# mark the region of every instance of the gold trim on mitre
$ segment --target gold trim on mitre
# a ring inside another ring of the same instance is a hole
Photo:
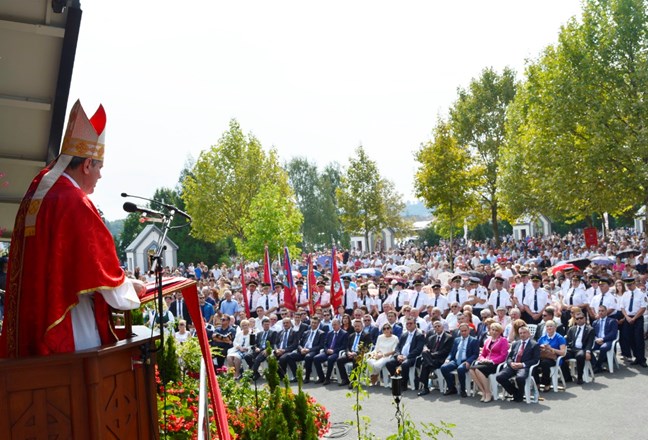
[[[103,161],[104,153],[105,124],[106,120],[104,109],[101,104],[91,119],[88,118],[79,101],[77,101],[71,111],[61,151],[62,154],[93,159]]]

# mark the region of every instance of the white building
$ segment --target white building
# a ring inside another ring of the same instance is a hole
[[[520,240],[530,236],[532,237],[538,235],[547,236],[551,234],[551,223],[547,217],[541,214],[537,214],[536,216],[525,215],[519,218],[513,226],[513,235],[515,240]]]
[[[149,257],[155,254],[158,248],[158,242],[163,233],[154,225],[150,224],[146,226],[128,246],[126,250],[127,262],[128,271],[134,272],[135,267],[139,267],[142,274],[150,269]],[[163,246],[166,247],[162,257],[162,266],[177,267],[177,254],[178,246],[166,236]]]
[[[370,252],[374,252],[380,250],[388,250],[396,246],[395,239],[395,231],[391,228],[386,228],[382,230],[381,234],[374,234],[373,232],[369,234],[369,246],[366,242],[364,234],[362,235],[353,235],[350,237],[351,241],[351,248],[359,251],[363,253]]]
[[[644,223],[646,216],[646,205],[643,205],[636,213],[634,219],[634,228],[637,233],[643,233],[644,231]]]

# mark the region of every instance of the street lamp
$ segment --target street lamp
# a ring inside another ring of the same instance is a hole
[[[396,370],[396,375],[391,376],[391,386],[392,396],[396,406],[396,411],[395,415],[397,420],[398,428],[398,432],[400,433],[402,417],[402,414],[400,409],[400,405],[402,393],[402,377],[400,374],[400,368]]]

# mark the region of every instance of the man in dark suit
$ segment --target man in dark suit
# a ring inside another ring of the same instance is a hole
[[[430,373],[441,367],[450,353],[453,346],[453,337],[448,333],[444,332],[444,328],[441,321],[437,321],[433,323],[433,330],[428,334],[422,353],[421,371],[415,382],[415,388],[418,389],[418,383],[423,384],[423,388],[418,394],[420,397],[430,393],[428,384]]]
[[[310,327],[307,323],[308,317],[303,310],[297,310],[294,315],[294,321],[293,330],[297,332],[299,337],[298,340],[301,340],[302,335],[307,331],[308,331]]]
[[[567,351],[565,357],[565,361],[569,359],[576,359],[577,381],[578,384],[583,384],[583,374],[585,361],[592,359],[592,352],[594,341],[594,331],[592,327],[586,324],[584,312],[578,312],[575,316],[576,324],[569,329],[566,336],[567,344]],[[571,382],[572,378],[568,362],[563,362],[561,367],[564,377],[567,382]]]
[[[535,340],[531,339],[528,327],[522,326],[518,331],[520,339],[514,342],[508,356],[505,367],[496,376],[497,381],[508,393],[512,395],[515,402],[522,402],[524,397],[524,391],[525,383],[531,367],[539,362],[540,358],[540,347]],[[510,381],[513,377],[515,380],[515,385]]]
[[[337,363],[338,370],[340,377],[340,381],[339,386],[343,386],[351,384],[346,370],[346,363],[353,363],[354,368],[358,358],[358,354],[361,346],[368,348],[372,345],[371,336],[368,334],[363,332],[363,324],[361,320],[354,320],[353,323],[354,329],[354,333],[348,334],[346,352],[338,358]]]
[[[268,317],[262,317],[262,329],[255,334],[255,345],[254,349],[247,353],[244,358],[250,367],[253,373],[253,379],[256,380],[260,377],[258,370],[260,366],[267,358],[266,349],[266,343],[270,343],[271,347],[275,345],[277,333],[270,329],[270,321]]]
[[[391,376],[395,376],[397,368],[401,368],[401,375],[404,379],[402,389],[404,392],[406,390],[409,376],[409,368],[415,367],[417,357],[421,354],[426,339],[421,331],[417,329],[415,317],[407,317],[405,323],[406,327],[400,338],[394,353],[394,357],[385,364]]]
[[[440,368],[446,382],[447,388],[444,394],[445,396],[457,394],[455,383],[451,373],[456,369],[460,385],[460,393],[461,397],[467,397],[466,386],[466,373],[472,363],[476,360],[479,355],[479,343],[476,337],[470,335],[471,328],[466,322],[462,322],[459,326],[460,336],[455,338],[451,350],[444,363]]]
[[[608,313],[607,307],[601,304],[598,309],[598,319],[593,322],[594,342],[593,351],[598,351],[595,364],[593,369],[595,373],[601,373],[603,363],[607,358],[607,352],[613,348],[613,344],[618,335],[618,323],[616,319],[607,317]]]
[[[370,335],[371,344],[375,344],[380,333],[378,327],[372,324],[372,316],[369,314],[365,314],[362,319],[363,319],[363,333]]]
[[[313,361],[318,377],[318,381],[315,383],[322,383],[326,385],[330,384],[330,380],[334,364],[337,361],[340,351],[346,349],[348,333],[341,329],[340,319],[332,319],[332,329],[327,335],[324,350],[314,357]],[[327,367],[326,378],[324,375],[322,367],[322,362],[327,362]]]
[[[309,383],[312,369],[313,358],[324,348],[326,337],[326,333],[319,329],[320,323],[319,317],[313,316],[310,321],[311,328],[303,333],[298,346],[296,350],[288,355],[287,360],[287,364],[295,376],[297,368],[296,363],[303,360],[305,372],[304,383]]]
[[[188,308],[182,296],[182,292],[178,291],[176,294],[176,300],[170,304],[169,309],[176,319],[177,323],[180,319],[184,319],[187,323],[187,327],[188,326],[192,325],[192,321],[188,311]]]
[[[275,341],[272,354],[279,360],[279,368],[278,374],[282,380],[285,374],[289,355],[296,350],[299,342],[299,333],[292,328],[292,321],[287,317],[282,319],[283,330],[278,335]]]

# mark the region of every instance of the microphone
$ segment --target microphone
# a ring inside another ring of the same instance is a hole
[[[166,203],[146,198],[140,196],[130,195],[126,193],[122,192],[120,197],[132,197],[137,198],[158,204],[169,210],[173,210],[175,214],[179,214],[191,222],[192,222],[192,218],[190,215],[174,206]]]
[[[127,212],[139,212],[143,214],[148,217],[165,217],[167,215],[161,212],[138,206],[131,202],[124,202],[123,209]]]

